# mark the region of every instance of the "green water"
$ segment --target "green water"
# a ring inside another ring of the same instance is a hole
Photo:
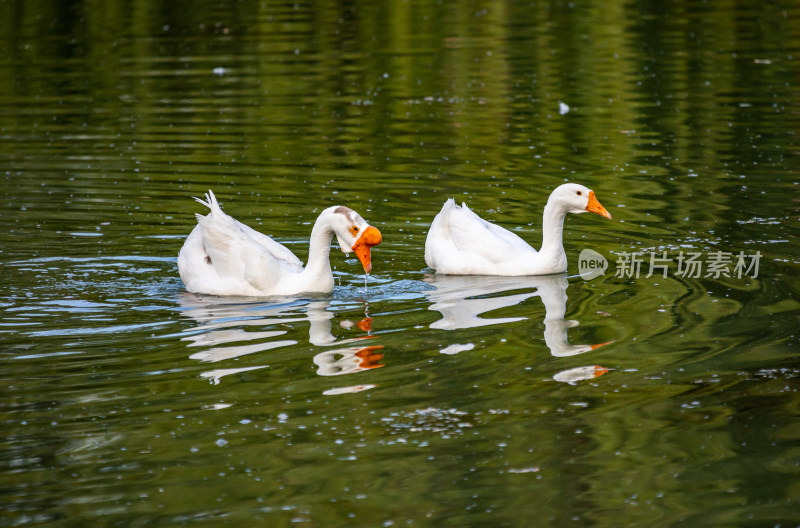
[[[0,526],[800,526],[798,291],[800,8],[795,2],[392,2],[316,3],[0,2],[0,183],[0,377]],[[306,259],[311,225],[322,208],[341,203],[355,209],[384,233],[367,284],[357,261],[332,250],[337,289],[323,298],[231,299],[188,294],[177,275],[176,255],[202,207],[190,198],[213,188],[226,212],[273,237]],[[423,262],[426,227],[450,196],[539,246],[542,207],[551,189],[567,180],[588,185],[614,218],[570,214],[564,232],[570,268],[564,276],[513,279],[436,277]],[[758,273],[709,274],[708,261],[718,254],[760,256]],[[610,262],[606,274],[587,281],[579,276],[578,259],[582,249],[593,249]],[[678,269],[678,255],[698,252],[705,267],[697,278]],[[645,258],[639,277],[620,273],[623,259],[634,252]],[[648,278],[650,254],[670,260]]]

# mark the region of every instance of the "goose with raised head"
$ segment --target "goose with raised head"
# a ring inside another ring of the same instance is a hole
[[[563,225],[567,213],[580,213],[591,212],[610,219],[611,215],[597,200],[593,191],[580,184],[567,183],[557,187],[551,194],[545,206],[543,216],[541,249],[537,251],[517,235],[506,229],[482,219],[468,208],[466,204],[458,206],[452,198],[447,200],[432,222],[425,244],[425,262],[438,273],[456,275],[493,275],[508,276],[543,275],[567,271],[567,260],[562,241]]]
[[[378,229],[369,225],[358,213],[344,206],[330,207],[321,212],[312,228],[308,261],[306,266],[287,248],[269,237],[236,220],[222,211],[212,191],[208,191],[204,199],[194,198],[211,212],[205,216],[196,214],[198,223],[188,237],[178,255],[179,274],[190,292],[219,295],[262,296],[308,293],[329,293],[333,291],[334,281],[329,259],[332,238],[336,234],[341,250],[347,254],[354,251],[367,274],[371,271],[371,247],[380,243],[382,238]]]

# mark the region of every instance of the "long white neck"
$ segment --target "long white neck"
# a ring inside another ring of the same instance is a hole
[[[561,207],[554,205],[549,200],[544,209],[542,229],[542,245],[539,253],[541,254],[543,258],[562,259],[566,264],[566,257],[563,245],[563,225],[567,212]]]
[[[565,320],[568,281],[563,275],[552,280],[544,282],[538,288],[539,295],[545,308],[545,315],[544,322],[545,328],[544,335],[545,341],[553,356],[560,357],[572,355],[572,348],[568,341],[567,333],[570,323]]]
[[[311,234],[308,261],[306,266],[302,273],[305,282],[319,286],[330,283],[330,289],[333,290],[333,278],[330,263],[330,252],[331,242],[334,232],[330,224],[326,215],[321,215],[314,224]]]
[[[554,357],[564,357],[577,355],[592,350],[592,345],[571,345],[568,340],[568,328],[578,325],[578,321],[566,320],[565,316],[566,312],[568,280],[562,275],[542,283],[537,290],[545,308],[544,324],[545,328],[544,334],[545,342]]]

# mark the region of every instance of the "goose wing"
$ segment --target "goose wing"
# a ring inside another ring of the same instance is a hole
[[[207,216],[197,215],[198,224],[187,239],[179,255],[178,263],[181,276],[188,289],[207,293],[228,294],[233,292],[246,295],[267,291],[287,273],[299,273],[303,268],[301,261],[284,246],[227,215],[220,208],[213,194],[210,190],[205,200],[196,199],[211,209]]]
[[[450,215],[450,229],[453,242],[460,251],[468,251],[481,255],[490,260],[497,260],[506,259],[521,252],[536,252],[531,246],[517,235],[506,229],[483,219],[469,209],[467,205],[462,203],[461,207],[456,206],[452,208]]]
[[[523,254],[536,254],[535,250],[517,235],[501,227],[486,221],[473,212],[464,204],[457,206],[453,199],[449,199],[434,219],[427,237],[425,254],[426,264],[442,273],[457,274],[491,274],[500,265]]]

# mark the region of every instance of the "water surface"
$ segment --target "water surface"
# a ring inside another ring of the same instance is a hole
[[[286,4],[247,2],[180,5],[3,2],[0,121],[3,194],[0,200],[0,346],[3,395],[0,399],[0,526],[188,525],[429,526],[628,525],[797,526],[798,439],[798,245],[797,58],[800,53],[800,10],[792,3],[613,2],[595,6],[554,2],[489,5],[426,2]],[[177,273],[176,254],[202,208],[191,198],[213,189],[226,212],[275,238],[305,260],[311,227],[320,210],[339,203],[354,208],[384,233],[367,283],[356,260],[331,251],[337,287],[331,296],[224,298],[187,293]],[[567,180],[587,184],[615,218],[571,214],[564,228],[570,270],[564,275],[523,278],[440,277],[425,266],[423,250],[428,224],[449,196],[538,246],[542,207],[551,189]],[[758,273],[709,274],[708,260],[717,254],[761,254]],[[590,248],[609,260],[607,273],[586,282],[579,274],[578,255]],[[679,273],[677,256],[697,252],[705,265],[698,277]],[[645,257],[639,277],[619,273],[622,259],[635,252]],[[667,257],[666,273],[649,273],[650,254]]]

